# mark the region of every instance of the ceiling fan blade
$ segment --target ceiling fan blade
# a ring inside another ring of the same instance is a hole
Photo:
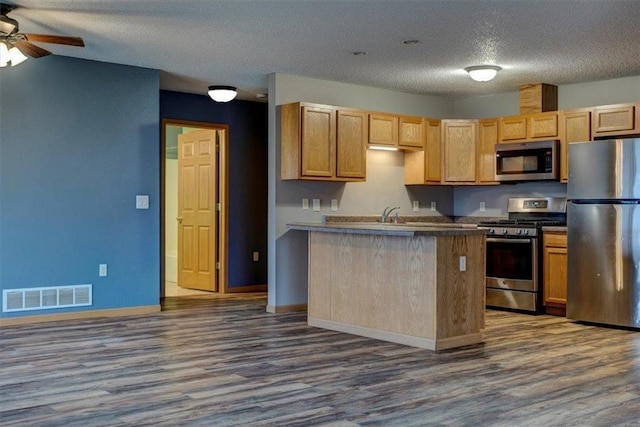
[[[38,58],[46,56],[52,54],[48,50],[41,48],[30,43],[26,41],[18,41],[13,44],[24,54],[29,56],[33,58]]]
[[[84,47],[85,45],[81,37],[77,37],[59,36],[51,35],[33,34],[27,33],[25,35],[27,40],[31,42],[40,42],[56,44],[76,46],[80,47]]]

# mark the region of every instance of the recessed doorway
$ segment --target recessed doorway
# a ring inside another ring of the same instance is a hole
[[[163,119],[162,124],[162,160],[161,259],[161,297],[209,294],[213,292],[225,293],[227,289],[227,258],[228,140],[228,126],[219,124]]]

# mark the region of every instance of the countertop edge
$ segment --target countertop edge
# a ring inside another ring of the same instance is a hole
[[[292,230],[334,233],[359,234],[371,234],[397,236],[436,236],[459,235],[486,235],[486,230],[471,228],[424,227],[422,226],[411,226],[400,224],[369,224],[347,223],[311,223],[297,222],[286,224],[287,229]]]

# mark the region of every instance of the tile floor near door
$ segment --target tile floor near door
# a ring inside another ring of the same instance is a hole
[[[562,318],[488,311],[485,344],[437,353],[306,326],[305,313],[267,314],[263,295],[187,297],[166,299],[162,313],[140,317],[73,321],[3,328],[0,332],[0,425],[5,426],[371,426],[628,426],[640,424],[640,332],[576,324]]]

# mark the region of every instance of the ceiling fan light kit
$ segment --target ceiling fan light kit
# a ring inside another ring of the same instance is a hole
[[[502,68],[498,66],[494,65],[480,65],[476,66],[471,66],[464,69],[474,81],[482,82],[486,82],[492,80]]]
[[[237,93],[237,89],[232,86],[228,86],[214,85],[208,87],[208,94],[210,98],[216,102],[224,103],[232,100],[236,97]]]
[[[33,44],[30,42],[38,42],[83,47],[84,41],[79,37],[73,37],[49,35],[24,33],[19,32],[19,25],[17,21],[7,16],[15,7],[2,3],[0,3],[0,66],[4,67],[8,65],[15,66],[25,61],[29,57],[38,58],[50,55],[51,52]]]

